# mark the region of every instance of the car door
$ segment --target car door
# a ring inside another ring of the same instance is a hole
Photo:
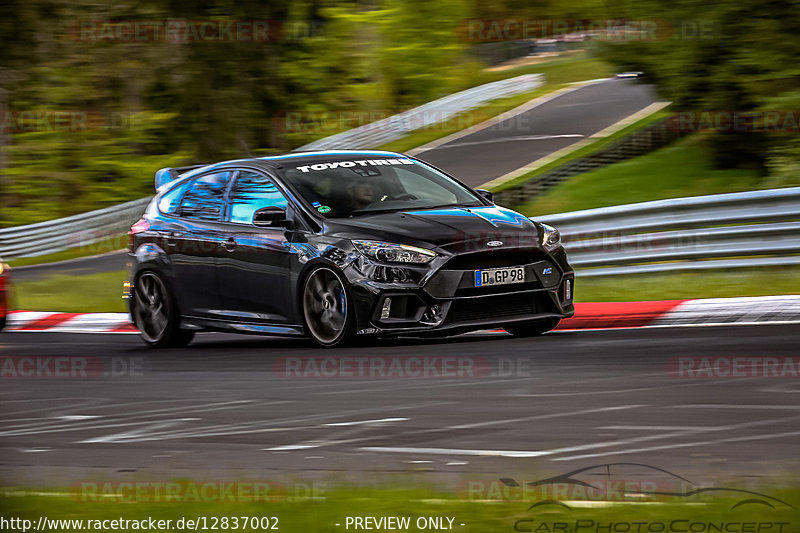
[[[268,323],[289,323],[293,314],[293,302],[290,286],[291,231],[286,222],[278,222],[269,227],[256,226],[252,223],[255,212],[267,208],[287,209],[288,201],[272,179],[265,174],[252,170],[239,170],[229,195],[226,219],[228,227],[228,241],[219,263],[218,274],[221,299],[226,314],[233,318]]]
[[[205,317],[214,317],[219,315],[220,302],[216,269],[227,239],[226,226],[221,220],[224,210],[226,195],[233,175],[233,171],[219,171],[201,175],[191,180],[169,220],[160,231],[164,234],[164,248],[173,271],[174,277],[172,288],[182,314]]]

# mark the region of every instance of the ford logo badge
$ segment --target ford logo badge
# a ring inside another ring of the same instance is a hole
[[[501,241],[489,241],[488,243],[487,241],[487,246],[491,247],[495,247],[502,246],[504,243]]]

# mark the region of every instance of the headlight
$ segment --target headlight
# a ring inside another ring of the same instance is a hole
[[[561,239],[560,232],[555,228],[546,224],[541,224],[544,231],[542,239],[542,244],[546,251],[551,251],[557,248],[561,243]]]
[[[351,241],[356,249],[364,255],[372,259],[383,262],[410,263],[425,264],[431,261],[437,254],[431,250],[405,245],[377,241],[357,240]]]

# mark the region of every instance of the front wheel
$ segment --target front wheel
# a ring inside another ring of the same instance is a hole
[[[506,325],[503,329],[514,336],[519,337],[524,337],[537,336],[552,330],[559,324],[560,320],[559,318],[551,318],[549,319],[544,319],[527,322]]]
[[[320,346],[328,347],[341,346],[352,338],[355,328],[355,316],[344,281],[340,274],[328,267],[319,267],[309,274],[303,286],[302,305],[305,329],[308,336]]]
[[[136,281],[133,292],[132,318],[144,342],[149,346],[155,348],[180,347],[188,345],[194,336],[194,332],[180,329],[180,319],[177,309],[165,284],[159,275],[153,272],[144,272]]]

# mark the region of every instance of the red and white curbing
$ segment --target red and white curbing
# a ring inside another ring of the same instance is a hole
[[[124,313],[67,313],[20,311],[14,311],[9,314],[6,329],[10,331],[82,333],[137,333],[136,328],[129,323],[128,314]]]
[[[624,328],[719,325],[731,324],[800,323],[800,295],[778,296],[627,302],[576,303],[576,315],[559,323],[558,330],[611,329]],[[130,324],[126,313],[67,313],[16,311],[9,314],[7,331],[67,332],[74,333],[136,333],[136,329]]]

